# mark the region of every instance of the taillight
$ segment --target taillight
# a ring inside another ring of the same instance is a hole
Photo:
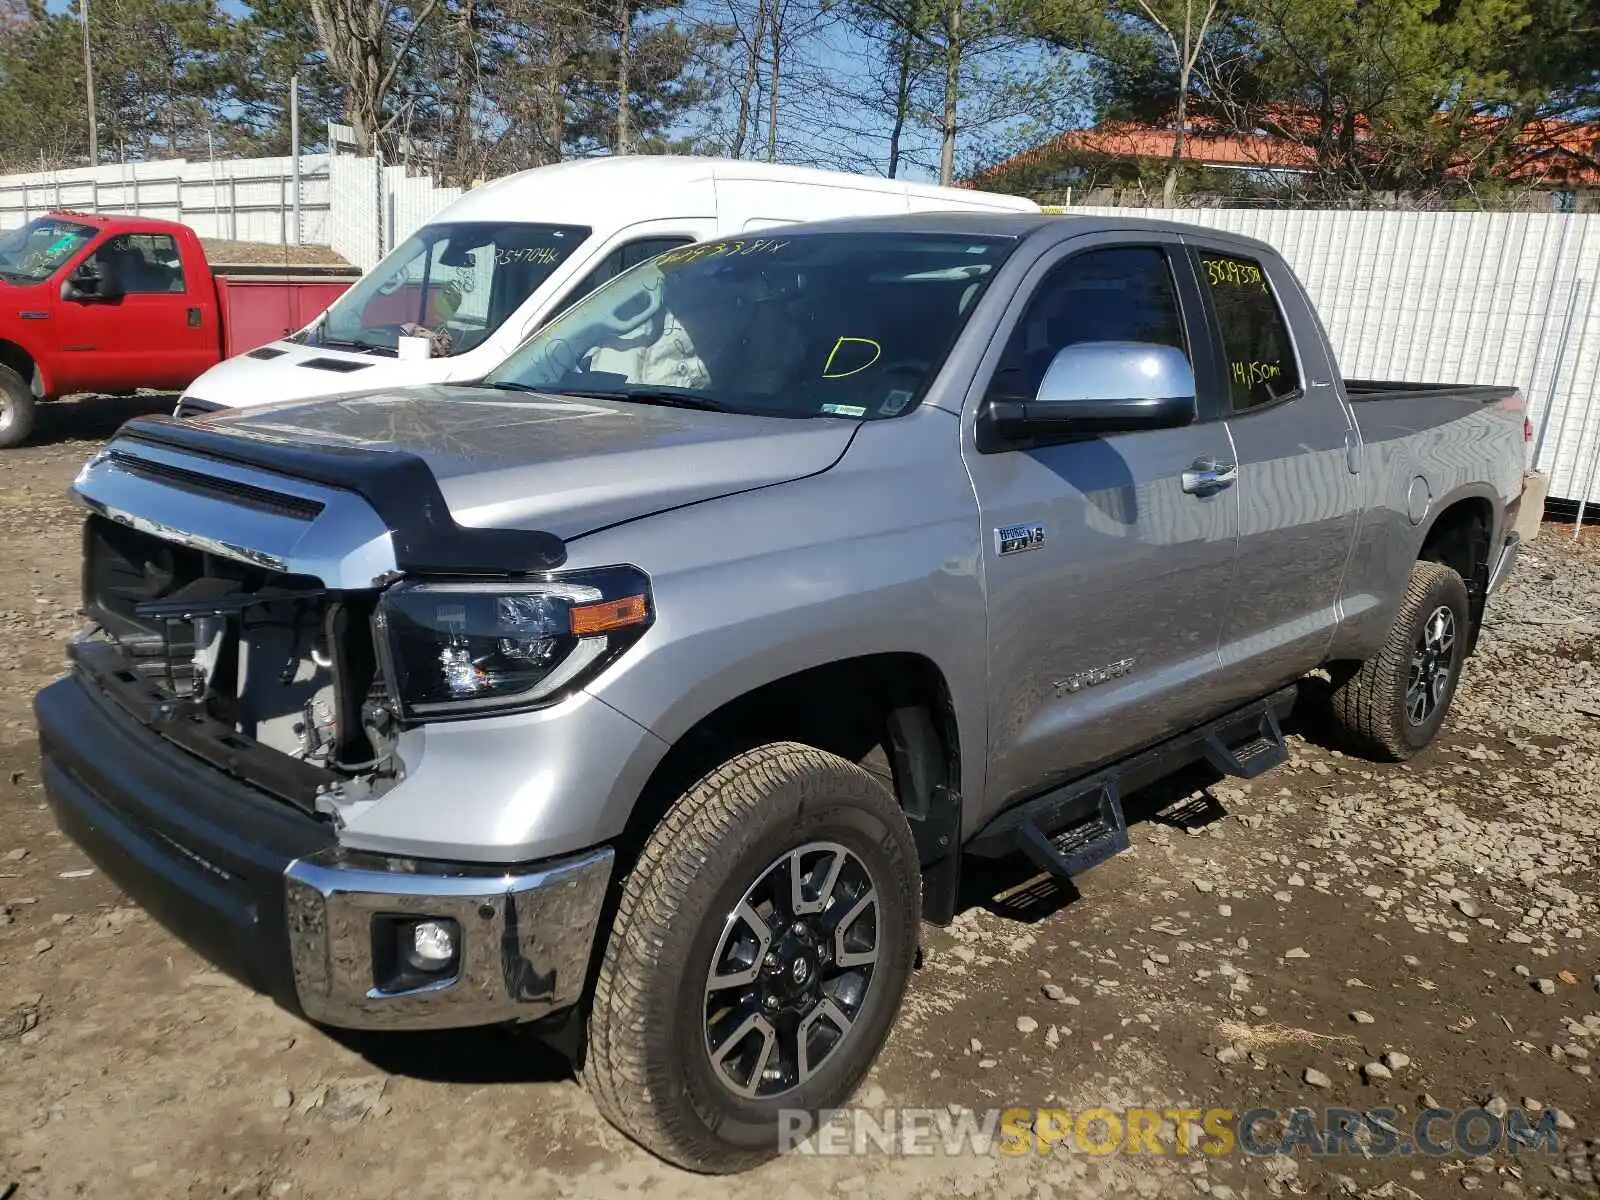
[[[1534,439],[1534,428],[1530,418],[1525,416],[1523,424],[1524,443],[1531,443]]]

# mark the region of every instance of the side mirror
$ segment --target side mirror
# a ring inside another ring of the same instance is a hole
[[[62,281],[59,297],[64,301],[83,301],[96,298],[99,280],[92,274],[81,270]]]
[[[114,301],[122,297],[123,291],[113,274],[105,265],[90,259],[62,283],[60,295],[63,301]]]
[[[1196,389],[1192,368],[1184,352],[1172,346],[1132,342],[1089,342],[1067,346],[1056,353],[1032,401],[998,397],[989,401],[989,418],[997,435],[1008,441],[1055,440],[1185,426],[1195,419]]]

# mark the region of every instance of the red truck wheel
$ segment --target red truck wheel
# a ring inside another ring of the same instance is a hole
[[[14,371],[0,365],[0,449],[18,446],[26,440],[32,429],[35,415],[36,401],[27,383]]]

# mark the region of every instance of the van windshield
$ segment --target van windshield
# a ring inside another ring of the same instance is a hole
[[[522,223],[476,222],[441,222],[423,226],[343,294],[304,338],[309,343],[394,355],[400,336],[424,337],[431,342],[431,357],[446,357],[472,350],[494,333],[592,232],[586,227]]]
[[[704,243],[671,250],[616,277],[546,325],[482,382],[487,386],[790,417],[891,418],[915,408],[937,373],[988,282],[1016,244],[1010,237],[882,232],[785,233]]]
[[[97,230],[91,226],[57,218],[44,217],[35,219],[0,238],[0,278],[13,282],[36,283],[45,279],[95,236]]]

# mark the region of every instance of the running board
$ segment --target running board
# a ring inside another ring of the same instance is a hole
[[[1253,734],[1231,745],[1226,741],[1224,731],[1214,731],[1207,736],[1203,744],[1204,757],[1211,766],[1223,775],[1247,779],[1253,779],[1288,760],[1288,751],[1276,714],[1267,706],[1261,713]],[[1235,729],[1229,736],[1237,736]]]
[[[1107,780],[1093,791],[1094,810],[1089,815],[1052,837],[1045,834],[1036,824],[1025,822],[1017,827],[1018,847],[1041,869],[1063,881],[1083,872],[1128,848],[1129,840],[1124,815],[1115,780]]]
[[[978,857],[999,857],[1020,851],[1042,870],[1060,879],[1070,879],[1129,847],[1129,840],[1122,798],[1191,763],[1204,759],[1222,774],[1253,779],[1288,757],[1279,719],[1292,709],[1298,688],[1291,686],[1195,729],[1158,744],[1089,775],[1005,810],[980,830],[964,848]]]

